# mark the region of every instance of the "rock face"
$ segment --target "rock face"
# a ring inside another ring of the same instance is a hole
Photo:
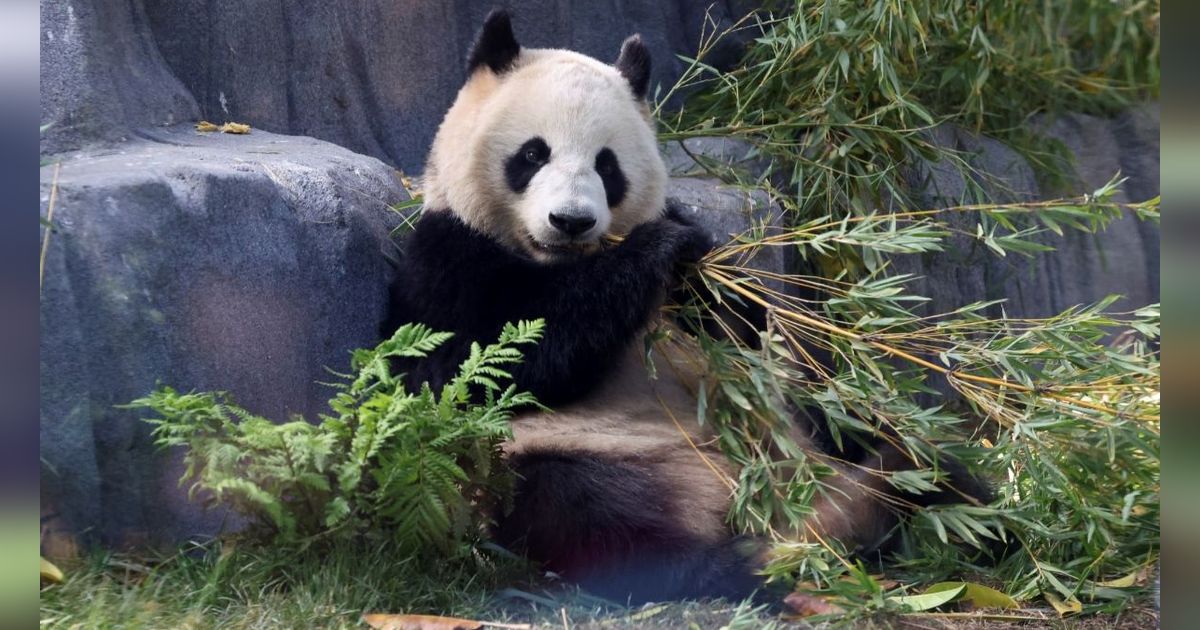
[[[381,159],[413,173],[420,171],[438,123],[465,79],[466,54],[492,3],[431,0],[280,3],[276,0],[244,0],[234,3],[214,3],[202,0],[149,3],[146,8],[155,39],[170,68],[196,97],[202,115],[214,121],[235,120],[275,132],[314,136]],[[523,46],[567,48],[614,61],[624,38],[639,31],[652,51],[654,64],[651,93],[658,84],[665,93],[685,67],[676,54],[694,55],[709,2],[640,0],[618,4],[556,0],[518,0],[502,3],[512,11],[517,38]],[[715,2],[710,13],[722,29],[747,12],[747,2]],[[722,56],[736,59],[736,49]]]
[[[138,413],[115,407],[150,392],[158,381],[182,390],[226,390],[253,412],[281,420],[296,412],[315,418],[332,392],[317,382],[333,379],[325,368],[346,372],[350,350],[376,343],[392,270],[388,260],[389,232],[400,220],[387,206],[407,197],[391,169],[379,161],[321,141],[256,132],[249,136],[199,135],[188,126],[154,130],[147,138],[111,149],[62,155],[55,187],[52,166],[43,167],[43,215],[53,187],[57,188],[41,301],[41,454],[44,461],[42,495],[61,519],[57,526],[84,532],[110,546],[169,540],[215,529],[216,522],[203,520],[175,485],[180,469],[155,451]]]
[[[917,294],[931,298],[922,312],[928,314],[947,312],[976,301],[1006,300],[992,309],[992,315],[1008,314],[1023,317],[1048,317],[1075,305],[1094,302],[1114,293],[1124,297],[1113,308],[1128,311],[1159,301],[1159,228],[1128,213],[1095,235],[1067,230],[1062,237],[1048,233],[1038,239],[1055,250],[1028,258],[1013,254],[1002,259],[967,236],[949,238],[946,251],[917,256],[895,256],[892,260],[895,270],[917,276],[909,285]],[[992,200],[1026,201],[1062,198],[1093,192],[1119,173],[1125,180],[1116,201],[1140,203],[1159,194],[1159,105],[1147,104],[1110,119],[1070,114],[1038,121],[1034,127],[1043,137],[1063,143],[1073,157],[1066,170],[1073,174],[1064,187],[1042,187],[1029,163],[1004,143],[946,124],[930,133],[933,144],[962,153],[981,175],[969,181],[951,164],[920,161],[910,166],[907,179],[919,210],[943,208],[963,204],[971,187],[981,187]],[[737,165],[752,174],[761,174],[768,165],[747,143],[729,138],[699,138],[667,144],[664,155],[673,176],[703,177],[706,164]],[[973,233],[979,217],[966,213],[945,213],[939,218],[958,230]]]
[[[1094,302],[1114,293],[1125,297],[1113,306],[1118,310],[1130,310],[1159,301],[1159,227],[1127,214],[1096,235],[1067,230],[1061,238],[1053,234],[1041,235],[1040,241],[1056,249],[1030,258],[1015,255],[999,258],[965,237],[951,239],[948,251],[921,256],[901,256],[894,259],[898,270],[921,276],[913,285],[917,293],[930,297],[927,313],[945,312],[975,301],[1003,299],[1007,302],[991,309],[994,316],[1003,310],[1011,315],[1034,318],[1051,316],[1075,305]],[[948,165],[923,163],[910,171],[910,188],[922,192],[918,197],[921,208],[948,207],[962,203],[969,184],[983,186],[990,198],[1014,200],[1051,199],[1090,193],[1119,173],[1127,179],[1117,201],[1138,203],[1159,194],[1159,158],[1158,105],[1147,105],[1110,120],[1075,114],[1037,122],[1037,128],[1045,137],[1063,142],[1074,157],[1071,167],[1074,176],[1065,189],[1041,187],[1030,165],[1014,151],[1000,142],[945,125],[934,132],[936,143],[967,153],[972,166],[988,176],[970,183]],[[955,227],[973,233],[978,218],[969,214],[948,214],[941,217]]]
[[[108,0],[68,1],[44,0],[40,3],[41,13],[40,63],[42,124],[51,124],[42,141],[42,153],[56,153],[99,141],[115,141],[129,138],[137,128],[195,121],[199,111],[195,99],[164,63],[151,32],[140,0]]]

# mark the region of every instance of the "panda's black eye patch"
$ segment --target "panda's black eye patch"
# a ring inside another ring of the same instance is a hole
[[[624,198],[628,188],[628,181],[622,171],[618,160],[614,152],[606,147],[599,151],[595,160],[595,170],[600,176],[604,185],[607,203],[611,208],[619,205]]]
[[[532,178],[550,159],[551,150],[547,143],[540,137],[533,137],[522,144],[517,150],[505,160],[504,169],[506,181],[511,190],[521,194],[528,186]]]

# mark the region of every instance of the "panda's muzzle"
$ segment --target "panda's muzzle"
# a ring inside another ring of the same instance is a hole
[[[596,223],[596,218],[590,214],[568,211],[558,212],[550,213],[548,218],[550,223],[553,227],[567,236],[568,238],[573,239],[585,233],[593,227]]]

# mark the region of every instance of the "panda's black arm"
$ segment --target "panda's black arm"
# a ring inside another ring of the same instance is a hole
[[[535,348],[525,349],[526,357],[513,371],[517,386],[533,393],[544,404],[553,406],[576,400],[607,377],[659,304],[678,260],[697,259],[710,246],[707,237],[698,229],[665,218],[639,226],[617,247],[577,259],[542,264],[510,251],[468,227],[448,212],[431,212],[422,218],[406,247],[405,301],[413,319],[457,335],[440,355],[425,361],[414,376],[424,376],[435,385],[449,378],[473,340],[484,344],[494,339],[505,322],[539,318],[546,319],[546,335]]]

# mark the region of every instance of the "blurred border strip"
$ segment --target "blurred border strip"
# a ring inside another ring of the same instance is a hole
[[[1163,269],[1161,274],[1164,306],[1163,383],[1163,496],[1162,609],[1161,628],[1188,628],[1200,615],[1200,601],[1190,592],[1195,580],[1194,568],[1200,565],[1200,542],[1193,532],[1200,530],[1200,501],[1195,488],[1200,487],[1200,380],[1200,294],[1195,283],[1200,276],[1200,107],[1200,75],[1197,71],[1196,25],[1200,22],[1200,4],[1190,0],[1163,1],[1162,38],[1162,112],[1161,143]]]
[[[38,287],[36,278],[38,223],[34,210],[39,207],[38,160],[35,154],[39,136],[39,4],[34,0],[0,0],[0,181],[0,375],[0,420],[4,436],[0,441],[0,553],[11,560],[0,565],[0,620],[31,627],[36,615],[37,594],[34,579],[38,542],[37,511],[38,447]]]

